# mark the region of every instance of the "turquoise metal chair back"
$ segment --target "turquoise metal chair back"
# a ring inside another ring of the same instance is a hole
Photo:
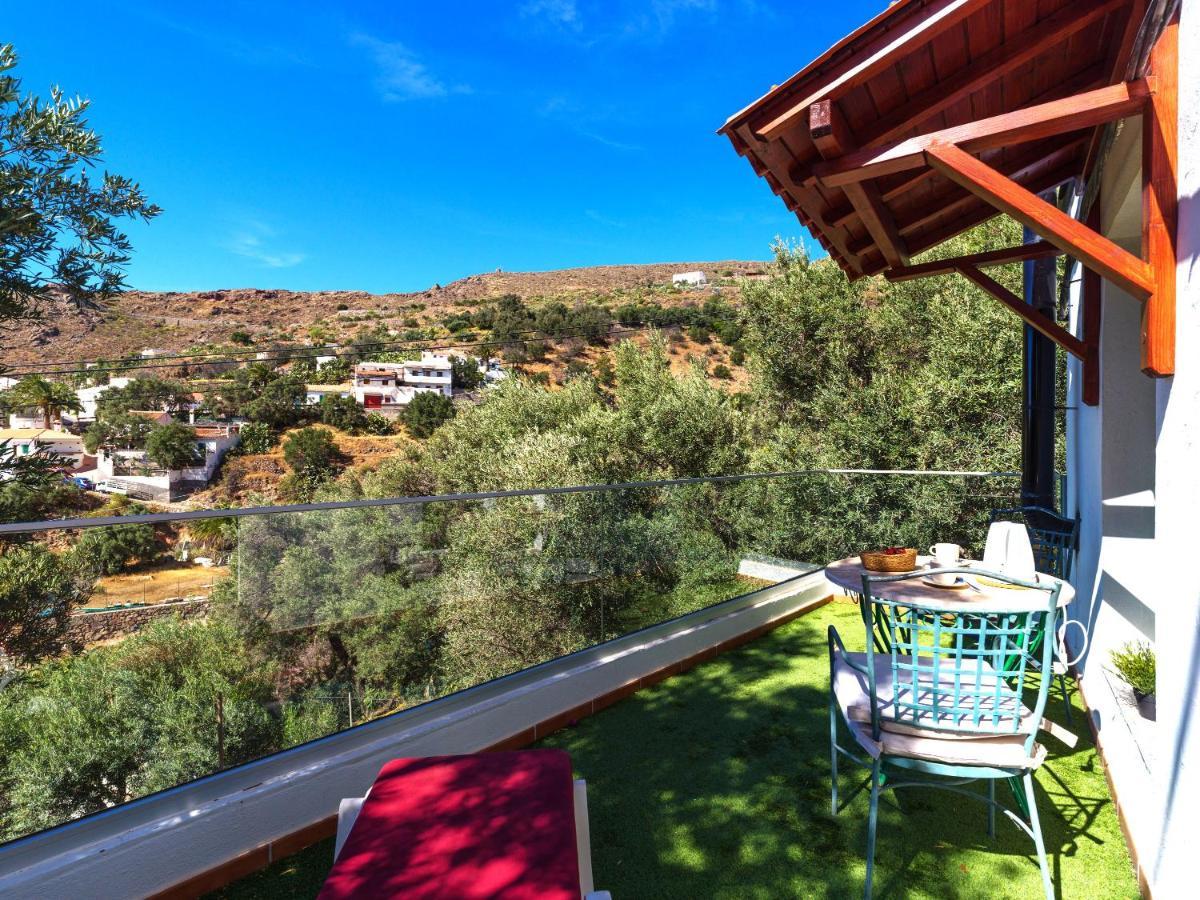
[[[1006,606],[1002,602],[966,600],[954,611],[878,596],[878,587],[930,575],[929,570],[894,576],[863,576],[863,598],[871,613],[863,615],[867,628],[867,675],[874,739],[879,739],[884,719],[907,727],[941,733],[980,735],[1027,734],[1026,751],[1030,752],[1046,703],[1050,679],[1037,678],[1038,694],[1032,711],[1023,704],[1028,672],[1036,661],[1046,670],[1051,662],[1052,642],[1044,640],[1045,630],[1053,624],[1060,584],[1027,582],[1000,574],[964,569],[943,569],[936,572],[985,576],[1000,582],[1040,592],[1044,599],[1031,612],[1028,600]],[[886,630],[888,650],[882,651],[890,668],[890,696],[879,691],[875,649],[872,640],[872,621]],[[1040,661],[1022,648],[1035,646],[1041,649]]]
[[[991,510],[989,524],[999,521],[1012,521],[1024,523],[1030,536],[1037,570],[1069,581],[1075,553],[1078,547],[1079,520],[1064,517],[1049,509],[1037,506],[1024,506],[1015,508]]]

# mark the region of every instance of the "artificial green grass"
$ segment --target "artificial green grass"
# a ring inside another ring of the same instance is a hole
[[[863,630],[856,606],[836,602],[803,617],[750,644],[641,692],[543,741],[542,746],[562,747],[571,754],[578,777],[587,778],[595,883],[618,898],[709,898],[848,897],[862,893],[867,797],[859,793],[836,818],[830,814],[826,626],[833,622],[851,650],[864,644]],[[1000,815],[994,842],[986,836],[986,807],[948,792],[902,790],[903,814],[889,798],[881,804],[875,876],[876,897],[1041,897],[1042,887],[1031,840]],[[1056,890],[1060,898],[1132,898],[1139,893],[1100,762],[1078,708],[1074,730],[1082,735],[1075,751],[1044,735],[1050,758],[1037,774],[1037,797]],[[224,897],[313,896],[331,862],[329,841],[228,888]],[[847,797],[865,773],[842,761],[841,797]],[[1054,695],[1048,713],[1062,719],[1061,697]],[[1011,800],[1002,784],[997,799]]]

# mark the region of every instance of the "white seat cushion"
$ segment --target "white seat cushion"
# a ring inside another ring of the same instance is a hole
[[[1045,761],[1046,751],[1042,745],[1034,742],[1030,754],[1025,751],[1025,735],[980,738],[965,740],[948,739],[943,736],[925,736],[881,730],[880,742],[872,740],[870,725],[849,721],[849,726],[859,744],[874,758],[883,755],[912,758],[953,765],[981,766],[1005,769],[1036,769]]]
[[[875,758],[880,753],[917,758],[952,764],[992,766],[1003,768],[1037,768],[1045,757],[1045,750],[1035,743],[1031,755],[1025,752],[1025,740],[1037,727],[1032,712],[1019,705],[1019,730],[1015,733],[1008,731],[1016,699],[1002,697],[996,708],[1010,716],[1001,720],[999,732],[988,717],[978,722],[942,715],[936,721],[930,711],[896,721],[893,702],[897,692],[893,682],[890,654],[875,654],[876,693],[880,706],[881,739],[875,742],[870,734],[871,709],[867,677],[846,662],[847,658],[865,669],[868,661],[865,653],[842,653],[835,651],[833,689],[841,712],[860,744]],[[917,700],[928,704],[932,697],[932,673],[918,673]],[[984,663],[979,674],[979,689],[994,689],[996,677],[993,669]],[[952,691],[955,677],[952,672],[939,672],[939,682]],[[901,682],[898,696],[907,703],[913,694],[912,685]],[[960,683],[975,690],[976,672],[960,674]],[[990,711],[994,693],[981,704]],[[911,658],[901,657],[902,663],[911,664]]]

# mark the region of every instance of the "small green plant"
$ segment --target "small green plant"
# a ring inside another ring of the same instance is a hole
[[[723,364],[719,364],[714,367],[713,374],[715,378],[727,380],[732,378],[732,373],[729,367]]]
[[[1156,666],[1155,653],[1147,642],[1128,642],[1111,653],[1112,662],[1120,677],[1128,683],[1136,693],[1145,696],[1154,695],[1156,688]]]
[[[253,343],[253,338],[248,332],[240,330],[234,330],[230,336],[230,341],[233,343],[243,345],[249,345]]]

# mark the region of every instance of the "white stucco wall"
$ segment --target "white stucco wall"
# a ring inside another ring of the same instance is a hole
[[[1179,210],[1177,286],[1176,367],[1175,377],[1158,382],[1157,502],[1155,524],[1158,561],[1163,571],[1157,629],[1158,667],[1157,680],[1160,759],[1154,771],[1154,796],[1161,808],[1162,831],[1159,844],[1142,862],[1149,869],[1157,897],[1195,896],[1196,890],[1195,852],[1200,833],[1200,671],[1200,568],[1195,564],[1200,527],[1200,325],[1200,76],[1195,61],[1200,58],[1200,4],[1182,3],[1179,56]]]
[[[1176,375],[1155,381],[1139,373],[1140,305],[1107,282],[1102,289],[1101,404],[1093,408],[1081,404],[1081,366],[1069,363],[1068,467],[1071,511],[1081,515],[1081,543],[1075,575],[1077,598],[1070,615],[1090,626],[1091,646],[1082,664],[1082,682],[1144,876],[1156,898],[1194,894],[1194,847],[1200,831],[1195,809],[1200,796],[1200,569],[1194,564],[1200,532],[1200,269],[1200,85],[1188,62],[1200,53],[1200,8],[1184,3],[1181,24],[1179,222],[1178,245]],[[1127,120],[1106,165],[1101,197],[1103,233],[1135,253],[1141,253],[1140,119]],[[1127,640],[1153,641],[1158,659],[1158,722],[1147,724],[1121,701],[1122,686],[1105,671],[1111,649]]]

